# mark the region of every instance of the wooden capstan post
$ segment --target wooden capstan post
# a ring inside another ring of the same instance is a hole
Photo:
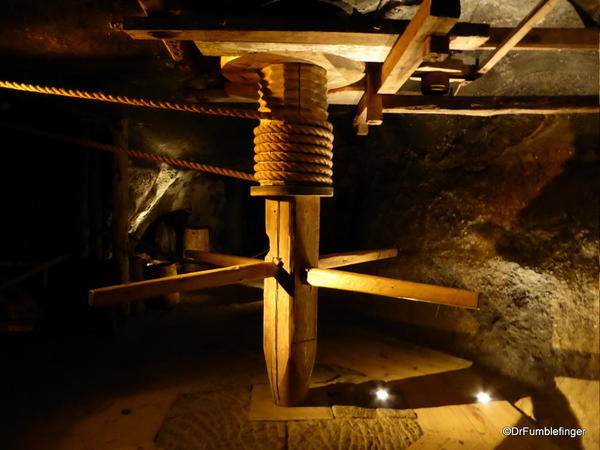
[[[268,114],[254,130],[254,178],[260,184],[251,188],[251,195],[265,197],[265,221],[270,249],[264,261],[251,258],[220,254],[199,250],[186,251],[186,257],[192,260],[226,267],[90,290],[89,305],[102,306],[174,292],[182,292],[260,279],[264,279],[264,319],[263,342],[266,365],[274,403],[283,406],[300,406],[306,397],[315,360],[317,341],[317,287],[324,287],[467,308],[479,308],[478,294],[474,292],[341,271],[333,268],[398,256],[395,248],[319,256],[320,198],[333,195],[333,126],[328,122],[327,99],[328,90],[351,85],[364,77],[365,65],[361,62],[337,55],[321,53],[317,51],[246,52],[236,57],[222,56],[222,73],[232,82],[259,85],[259,112]],[[412,27],[407,28],[405,39],[395,42],[399,47],[383,65],[370,67],[367,97],[363,97],[364,123],[378,123],[384,104],[378,93],[385,81],[387,89],[397,89],[423,58],[424,50],[430,49],[429,36],[436,33],[445,34],[458,17],[455,6],[444,16],[449,4],[456,6],[458,1],[427,0],[421,7]]]
[[[319,257],[320,196],[332,196],[332,155],[333,139],[332,126],[327,120],[327,74],[325,69],[311,64],[285,62],[269,65],[261,70],[259,110],[281,116],[283,120],[263,120],[255,130],[255,175],[261,186],[251,188],[252,196],[265,196],[266,232],[270,242],[270,251],[266,257],[266,261],[278,261],[283,265],[280,277],[264,279],[264,353],[274,402],[279,405],[299,405],[306,397],[316,355],[317,323],[317,289],[306,282],[306,269],[317,266]]]

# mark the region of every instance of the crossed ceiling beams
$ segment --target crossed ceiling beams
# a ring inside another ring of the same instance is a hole
[[[374,23],[367,18],[337,18],[333,21],[319,19],[298,21],[286,18],[250,17],[206,18],[166,17],[127,18],[123,25],[124,31],[136,39],[160,39],[169,47],[186,41],[193,42],[204,56],[240,55],[251,52],[275,52],[308,51],[330,53],[367,63],[365,79],[353,85],[328,92],[329,104],[358,104],[354,123],[360,136],[367,134],[369,125],[381,125],[384,113],[419,114],[454,114],[478,116],[489,116],[501,114],[554,114],[595,113],[600,110],[596,96],[483,97],[414,95],[395,95],[408,80],[419,80],[430,71],[448,72],[451,82],[464,85],[487,73],[508,51],[599,50],[599,29],[534,28],[560,0],[541,0],[516,28],[490,28],[488,24],[459,22],[460,0],[424,0],[411,21],[384,20]],[[224,91],[211,90],[201,97],[203,101],[224,102],[256,102],[256,87],[227,83]],[[484,62],[476,66],[466,65],[459,60],[448,57],[453,51],[492,50]]]

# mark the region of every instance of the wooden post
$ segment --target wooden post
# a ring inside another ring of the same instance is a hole
[[[130,281],[133,282],[143,281],[145,278],[145,274],[146,260],[141,257],[137,255],[133,255],[129,260],[130,276]],[[145,304],[144,300],[139,300],[131,302],[131,312],[135,315],[140,315],[144,313],[145,309]]]
[[[179,304],[181,299],[181,292],[171,292],[160,297],[161,302],[165,308],[172,308]],[[170,277],[178,275],[177,268],[177,263],[166,263],[158,265],[158,274],[160,278]]]
[[[184,258],[187,251],[196,251],[209,252],[210,250],[209,230],[205,228],[188,228],[184,229],[183,242]],[[183,266],[183,272],[188,273],[200,270],[198,264],[185,262]]]
[[[327,72],[323,68],[308,64],[283,63],[267,65],[261,71],[259,111],[288,114],[281,132],[281,125],[264,119],[255,130],[255,176],[261,185],[251,188],[252,195],[266,196],[266,232],[270,242],[270,250],[266,257],[267,261],[280,260],[283,271],[274,279],[264,279],[264,353],[274,403],[283,406],[296,406],[303,403],[307,395],[316,355],[317,301],[317,289],[305,283],[306,269],[318,266],[319,254],[320,197],[333,195],[331,163],[333,134],[327,121]],[[277,146],[262,144],[277,141]]]
[[[127,283],[130,281],[129,250],[128,223],[129,219],[129,181],[128,172],[129,160],[128,156],[120,153],[113,154],[113,253],[119,276],[119,283]],[[115,145],[128,149],[128,124],[127,120],[121,120],[118,125],[115,135]],[[118,306],[122,313],[128,315],[131,307],[129,303],[124,303]]]
[[[299,196],[282,199],[266,199],[266,229],[270,244],[270,251],[266,258],[267,262],[278,258],[282,261],[284,270],[290,275],[288,279],[265,278],[264,293],[264,350],[268,374],[275,404],[286,406],[302,404],[307,394],[316,354],[317,298],[317,289],[307,284],[305,278],[305,269],[318,265],[320,198],[315,196]]]

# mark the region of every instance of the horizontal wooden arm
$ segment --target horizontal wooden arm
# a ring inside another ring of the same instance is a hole
[[[381,249],[351,252],[330,254],[321,255],[319,258],[319,268],[332,268],[339,267],[366,262],[392,258],[397,256],[397,249],[391,248],[389,249]],[[264,261],[260,259],[238,256],[211,252],[192,250],[185,250],[185,256],[197,262],[205,263],[217,266],[227,266],[245,264],[256,264]]]
[[[259,259],[219,253],[195,250],[186,250],[184,256],[198,262],[224,267],[227,266],[247,264],[254,264],[262,262],[264,260]]]
[[[362,251],[321,255],[319,259],[319,268],[326,269],[356,264],[366,262],[397,257],[398,252],[396,248],[390,248],[388,249],[381,249]]]
[[[311,286],[330,288],[363,293],[420,301],[474,309],[479,309],[479,293],[458,289],[398,280],[382,277],[328,269],[313,268],[307,271],[307,281]]]
[[[279,270],[279,266],[273,262],[262,262],[233,266],[149,280],[94,289],[89,291],[89,305],[94,307],[110,305],[164,295],[176,292],[183,292],[221,286],[272,277],[276,275]]]

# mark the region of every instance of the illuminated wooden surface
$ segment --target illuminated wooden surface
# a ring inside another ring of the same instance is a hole
[[[307,271],[307,282],[313,286],[329,288],[399,298],[474,309],[479,308],[479,294],[475,292],[464,290],[398,280],[382,277],[335,270],[314,268]]]
[[[277,273],[278,267],[275,263],[263,262],[251,264],[240,265],[149,280],[117,285],[95,289],[89,291],[89,306],[103,306],[165,295],[176,292],[183,292],[221,286],[272,277]]]
[[[283,268],[290,276],[287,280],[265,279],[264,290],[264,352],[273,398],[277,405],[298,405],[303,401],[307,393],[316,354],[317,322],[317,288],[303,282],[305,268],[318,264],[320,198],[311,196],[283,199],[266,199],[266,230],[271,247],[266,259],[280,259],[283,263]]]

